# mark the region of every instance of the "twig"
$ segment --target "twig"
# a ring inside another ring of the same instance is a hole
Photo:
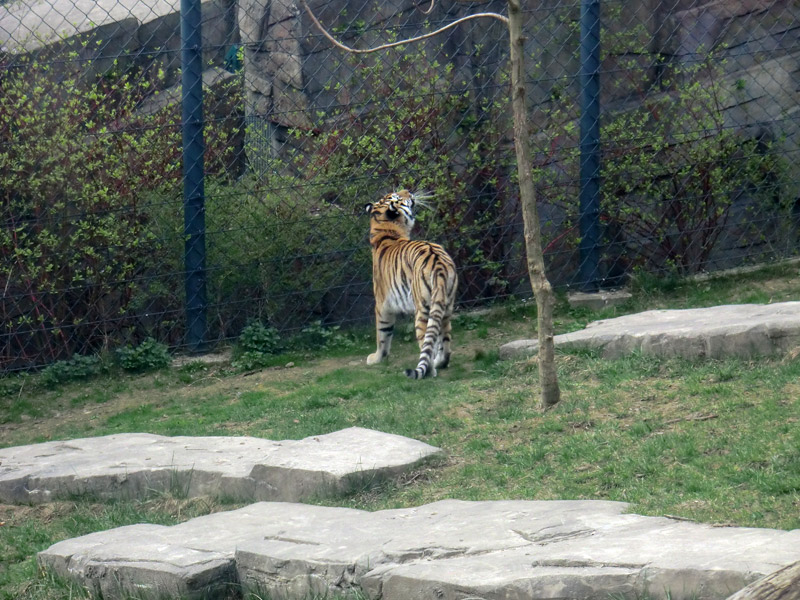
[[[710,414],[706,415],[691,415],[686,417],[682,417],[669,420],[664,422],[664,425],[673,424],[678,422],[689,421],[703,421],[713,419],[719,416],[716,414]]]
[[[426,15],[430,14],[434,8],[435,0],[431,0],[430,5],[428,9],[424,10],[418,7],[421,12]]]
[[[456,20],[432,32],[418,36],[390,43],[367,49],[358,49],[352,48],[341,43],[332,36],[319,21],[308,5],[306,0],[301,0],[302,4],[312,21],[322,34],[335,46],[350,53],[359,54],[364,54],[371,53],[423,40],[432,37],[468,20],[478,18],[494,18],[508,24],[508,18],[498,13],[488,12],[472,14]]]
[[[696,522],[696,520],[694,519],[679,516],[675,515],[668,514],[664,515],[664,517],[669,519],[688,522]]]
[[[190,387],[194,385],[203,381],[212,379],[221,382],[222,380],[221,378],[214,376],[208,376],[201,378],[191,382],[188,384]]]

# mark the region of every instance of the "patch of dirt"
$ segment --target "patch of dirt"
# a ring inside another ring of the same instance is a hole
[[[35,505],[18,505],[0,504],[0,527],[13,527],[29,521],[34,520],[39,523],[48,523],[58,518],[68,515],[74,511],[76,505],[72,502],[57,501],[45,504]]]
[[[796,295],[798,291],[798,279],[783,277],[779,278],[769,279],[757,282],[758,289],[771,294],[770,302],[784,301],[796,299]]]
[[[192,363],[201,363],[209,365],[222,365],[230,362],[232,354],[230,350],[225,350],[227,351],[216,353],[212,353],[200,355],[182,355],[174,357],[171,364],[172,368],[179,368]]]

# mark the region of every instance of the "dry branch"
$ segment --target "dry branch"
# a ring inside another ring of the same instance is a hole
[[[340,42],[322,25],[308,5],[306,0],[300,0],[303,6],[312,21],[317,28],[323,35],[327,39],[336,47],[347,52],[357,54],[367,54],[420,41],[429,38],[433,37],[458,25],[469,20],[479,18],[493,18],[508,24],[508,18],[497,13],[489,12],[477,13],[460,18],[434,31],[418,36],[366,49],[358,49],[350,47]]]

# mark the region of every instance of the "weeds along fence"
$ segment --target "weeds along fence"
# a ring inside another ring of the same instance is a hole
[[[460,303],[466,307],[529,292],[510,121],[506,29],[496,20],[469,20],[435,38],[362,56],[332,48],[295,0],[183,0],[183,17],[178,0],[0,0],[0,371],[9,372],[153,338],[177,348],[199,349],[234,337],[253,319],[287,332],[369,320],[372,314],[365,203],[394,188],[428,189],[437,198],[419,217],[419,235],[444,243],[460,267]],[[775,0],[549,0],[527,3],[526,56],[534,164],[520,166],[535,171],[550,279],[558,286],[585,289],[622,285],[637,271],[664,277],[770,261],[798,254],[798,185],[800,4]],[[477,11],[505,12],[504,2],[312,0],[309,7],[338,39],[359,49],[420,34]]]

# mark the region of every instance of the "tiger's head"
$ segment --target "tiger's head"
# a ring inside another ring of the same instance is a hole
[[[376,202],[365,204],[365,212],[370,215],[372,226],[387,226],[398,229],[408,237],[415,222],[414,209],[416,202],[415,195],[407,190],[403,189],[386,195]]]

